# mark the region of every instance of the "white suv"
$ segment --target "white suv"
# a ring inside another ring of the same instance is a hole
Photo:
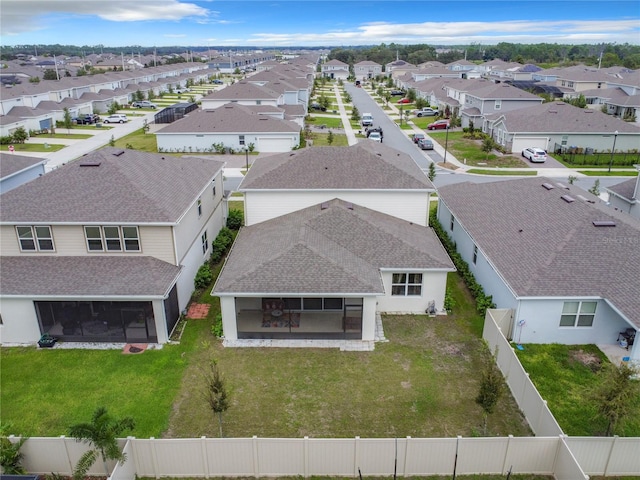
[[[522,156],[526,158],[531,162],[539,163],[543,163],[547,160],[547,155],[545,151],[539,148],[527,148],[522,151]]]
[[[110,115],[103,120],[104,123],[125,123],[129,120],[125,114],[112,114],[114,115]]]

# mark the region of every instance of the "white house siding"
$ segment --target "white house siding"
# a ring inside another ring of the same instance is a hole
[[[5,193],[19,186],[39,177],[45,173],[43,164],[36,164],[8,177],[0,180],[0,194]]]
[[[537,343],[584,344],[597,343],[610,344],[616,341],[619,332],[631,327],[604,301],[596,299],[592,298],[578,298],[556,299],[552,298],[530,299],[521,299],[519,307],[516,312],[515,323],[514,340],[524,343]],[[592,327],[559,327],[564,301],[598,301],[595,318]],[[516,324],[524,320],[522,328]]]
[[[156,138],[159,151],[164,151],[168,152],[175,151],[193,153],[209,151],[213,151],[213,143],[221,143],[238,151],[243,147],[240,144],[240,135],[244,135],[245,139],[245,145],[253,143],[258,151],[281,152],[289,152],[295,145],[299,144],[299,132],[283,133],[280,132],[271,134],[267,133],[254,134],[247,132],[239,132],[237,133],[204,133],[200,134],[192,133],[175,133],[167,134],[157,133]],[[271,150],[264,150],[259,146],[261,141]],[[271,144],[273,138],[277,141],[277,145]]]
[[[12,108],[16,106],[32,106],[25,103],[22,97],[17,97],[13,98],[6,98],[0,101],[0,115],[7,115]]]
[[[3,320],[3,324],[0,324],[0,344],[17,343],[27,343],[36,341],[41,337],[39,329],[34,305],[32,299],[16,299],[0,298],[0,314]]]
[[[399,268],[398,270],[386,270],[382,272],[382,278],[386,294],[377,298],[378,305],[377,306],[378,311],[388,313],[413,314],[425,314],[427,307],[431,301],[435,301],[436,310],[443,311],[447,272],[417,271],[408,272]],[[423,273],[422,292],[421,296],[392,296],[392,277],[393,273]]]
[[[549,145],[549,137],[533,136],[525,136],[521,137],[520,136],[513,138],[512,151],[518,153],[527,148],[533,147],[542,149],[546,151]]]
[[[220,296],[220,305],[223,322],[223,330],[225,339],[232,340],[238,340],[237,330],[235,298],[230,296]]]
[[[616,195],[610,194],[609,198],[610,206],[615,209],[617,209],[637,218],[640,219],[640,200],[632,204],[625,200],[623,200]]]
[[[336,198],[364,207],[397,217],[419,225],[426,226],[428,221],[428,192],[420,192],[348,191],[330,190],[308,191],[255,191],[245,192],[245,225],[251,225],[271,219]]]

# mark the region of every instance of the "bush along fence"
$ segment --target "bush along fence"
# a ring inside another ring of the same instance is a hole
[[[584,149],[580,148],[579,151],[569,151],[560,154],[560,158],[567,164],[579,166],[584,165],[605,167],[610,165],[615,166],[625,166],[630,167],[636,164],[640,163],[640,152],[618,152],[614,153],[612,158],[611,152],[594,152],[589,149]]]
[[[457,252],[455,244],[444,230],[438,220],[436,212],[432,211],[430,214],[430,224],[439,238],[460,274],[476,301],[476,309],[484,318],[487,308],[495,308],[491,295],[486,295],[482,286],[476,280],[468,265],[463,259],[461,255]]]

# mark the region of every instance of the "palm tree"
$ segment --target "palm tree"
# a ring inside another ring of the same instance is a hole
[[[135,421],[129,417],[118,420],[111,417],[105,407],[98,407],[94,412],[91,423],[82,423],[74,425],[69,428],[69,435],[80,442],[88,443],[92,448],[82,455],[75,468],[73,474],[74,480],[82,480],[91,467],[98,459],[99,454],[102,458],[106,475],[109,476],[107,460],[125,461],[127,456],[119,450],[117,439],[124,431],[135,428]]]

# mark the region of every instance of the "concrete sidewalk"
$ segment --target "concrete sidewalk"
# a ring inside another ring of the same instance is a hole
[[[344,128],[345,133],[347,137],[347,141],[349,146],[359,143],[356,136],[350,123],[350,120],[346,112],[342,99],[339,87],[336,83],[334,86],[334,91],[336,98],[340,115]]]

